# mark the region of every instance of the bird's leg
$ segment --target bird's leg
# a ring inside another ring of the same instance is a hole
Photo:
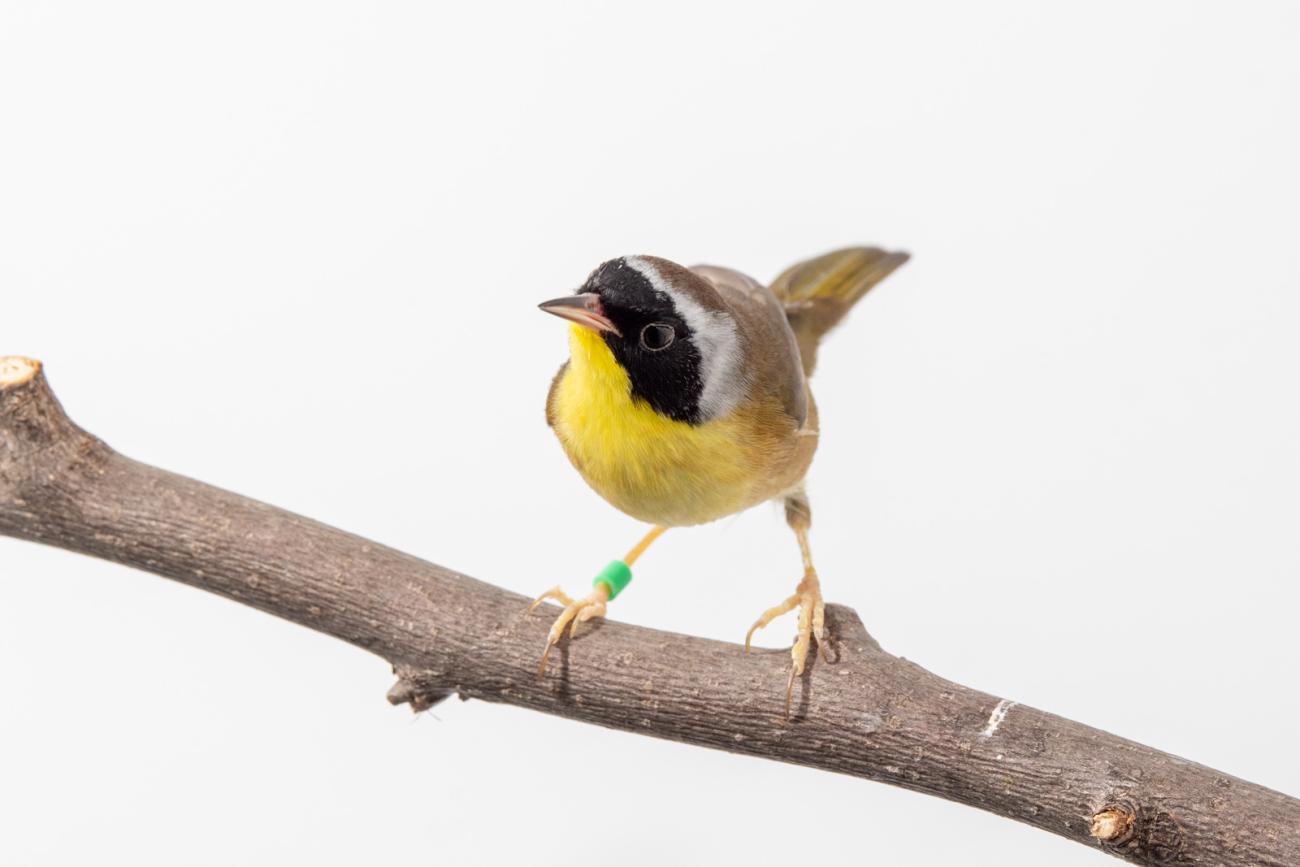
[[[623,561],[629,567],[641,556],[656,539],[666,531],[667,526],[657,525],[652,527],[632,549],[624,556]]]
[[[817,574],[812,562],[808,537],[811,520],[810,506],[805,494],[801,491],[787,496],[785,503],[786,519],[796,535],[802,555],[804,574],[794,593],[781,603],[765,611],[747,632],[744,649],[749,649],[754,632],[764,627],[776,618],[798,607],[800,611],[796,636],[791,652],[792,661],[786,694],[785,711],[788,718],[795,679],[802,675],[812,640],[816,640],[818,651],[823,659],[827,658],[824,606]]]
[[[575,635],[579,624],[598,616],[605,616],[607,604],[622,586],[616,588],[604,578],[605,571],[594,582],[593,591],[582,599],[574,600],[566,594],[557,586],[541,594],[527,610],[531,612],[548,599],[556,601],[566,607],[552,624],[538,668],[538,676],[544,673],[549,654],[563,635],[566,624],[569,628],[570,639]],[[610,566],[617,566],[620,562],[625,568],[630,567],[667,528],[663,526],[654,526],[644,536],[620,561],[616,561]],[[626,578],[630,581],[630,571]]]

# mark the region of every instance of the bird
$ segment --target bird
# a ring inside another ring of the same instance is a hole
[[[736,270],[707,264],[688,267],[651,255],[622,256],[600,264],[574,294],[540,303],[539,309],[569,321],[569,357],[551,381],[544,415],[570,462],[592,489],[616,508],[651,527],[625,556],[600,570],[588,595],[574,599],[558,585],[537,596],[529,612],[548,599],[564,606],[550,628],[537,673],[543,677],[549,655],[568,627],[571,639],[580,624],[606,614],[608,605],[631,581],[631,566],[666,529],[704,524],[774,499],[781,503],[802,555],[803,573],[792,594],[760,615],[747,632],[744,647],[748,652],[754,633],[782,615],[799,608],[785,699],[787,718],[794,681],[803,674],[812,641],[825,659],[828,645],[822,592],[809,547],[811,511],[804,480],[819,442],[818,410],[808,385],[821,340],[869,290],[909,259],[908,253],[854,246],[809,258],[786,269],[768,286]]]

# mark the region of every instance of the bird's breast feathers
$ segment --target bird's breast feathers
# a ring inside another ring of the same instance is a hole
[[[726,415],[696,425],[668,418],[633,396],[628,377],[599,335],[575,325],[570,331],[571,359],[554,383],[548,399],[548,417],[568,457],[593,489],[617,508],[642,521],[676,527],[702,523],[748,508],[797,484],[810,461],[816,438],[794,436],[796,424],[783,410],[778,400],[751,400]]]

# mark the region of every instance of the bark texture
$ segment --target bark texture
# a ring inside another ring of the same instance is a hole
[[[952,683],[882,650],[848,608],[827,608],[836,650],[830,663],[815,661],[797,687],[791,719],[782,717],[788,653],[772,651],[743,654],[739,646],[611,622],[591,622],[574,642],[557,647],[546,678],[537,678],[535,667],[553,612],[525,616],[525,598],[320,523],[121,456],[67,419],[35,361],[0,358],[0,533],[131,565],[222,595],[352,643],[391,661],[399,678],[388,699],[421,710],[450,695],[518,705],[600,725],[887,782],[1010,817],[1139,864],[1300,866],[1300,800],[1057,716]]]

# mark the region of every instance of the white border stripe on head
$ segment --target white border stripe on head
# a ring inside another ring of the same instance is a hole
[[[653,288],[668,297],[691,330],[701,357],[702,369],[702,390],[699,402],[701,414],[705,420],[722,416],[734,408],[744,395],[740,339],[734,321],[724,312],[706,310],[695,298],[670,286],[653,264],[640,257],[625,257],[625,263],[646,278]]]

